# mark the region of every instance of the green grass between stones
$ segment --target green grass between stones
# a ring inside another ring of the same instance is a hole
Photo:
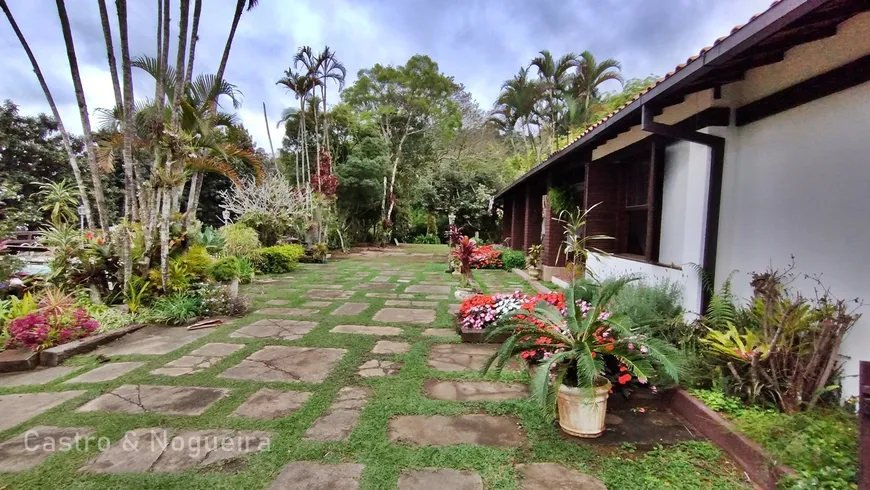
[[[0,434],[3,441],[38,425],[94,428],[97,436],[119,441],[127,430],[147,428],[264,430],[273,434],[270,450],[248,456],[242,470],[233,474],[193,470],[179,474],[82,474],[77,471],[98,449],[55,454],[29,472],[0,474],[3,488],[42,489],[176,488],[209,489],[267,488],[287,462],[303,460],[330,463],[352,462],[365,464],[361,485],[363,489],[394,489],[401,470],[409,468],[442,467],[478,471],[488,489],[513,489],[518,485],[515,463],[556,462],[601,478],[610,489],[716,489],[747,488],[716,447],[706,442],[680,444],[643,453],[628,447],[600,451],[564,439],[529,400],[498,402],[452,402],[427,399],[421,390],[424,379],[496,379],[492,374],[484,377],[474,372],[440,372],[427,367],[426,358],[430,345],[452,340],[421,336],[426,328],[453,328],[453,319],[446,309],[454,300],[439,300],[433,325],[399,325],[405,333],[387,339],[408,342],[413,346],[406,355],[374,356],[370,351],[381,337],[330,333],[330,329],[339,324],[388,325],[371,319],[387,299],[366,297],[366,282],[376,276],[388,276],[399,294],[409,285],[432,280],[455,286],[455,279],[444,273],[444,259],[416,256],[366,256],[337,259],[325,265],[302,265],[292,274],[274,277],[286,284],[250,284],[241,291],[254,297],[254,312],[271,299],[287,299],[290,307],[299,307],[310,299],[304,294],[319,285],[339,284],[355,293],[350,300],[335,300],[313,317],[285,317],[317,321],[317,327],[298,341],[229,338],[236,328],[270,316],[252,314],[214,329],[209,334],[164,356],[113,356],[112,361],[145,361],[144,367],[105,383],[65,385],[59,384],[99,365],[94,356],[78,356],[65,364],[81,368],[47,385],[0,389],[0,394],[48,391],[87,390],[85,394]],[[390,443],[387,432],[390,418],[397,415],[459,415],[469,413],[517,416],[529,440],[525,446],[506,449],[467,445],[443,447],[418,447]],[[124,384],[178,385],[231,388],[230,394],[213,405],[202,416],[170,416],[155,414],[75,413],[78,406]],[[264,383],[224,379],[216,376],[266,345],[330,347],[348,350],[323,383]],[[370,386],[374,393],[362,411],[360,421],[348,441],[326,443],[301,440],[309,426],[329,408],[339,388],[349,385]],[[264,387],[312,392],[306,404],[292,415],[272,422],[227,416],[255,392]],[[246,346],[205,371],[182,377],[155,376],[148,372],[211,342],[241,343]],[[525,292],[533,292],[509,271],[475,271],[486,292],[507,291],[519,283]],[[396,376],[364,379],[355,375],[359,364],[374,358],[398,361],[403,365]],[[331,316],[331,312],[345,302],[370,303],[369,308],[357,316]],[[415,253],[446,253],[446,246],[411,246],[406,249]],[[527,374],[505,372],[500,380],[528,382]],[[405,277],[383,268],[414,273]],[[414,299],[427,301],[426,294],[417,294]]]

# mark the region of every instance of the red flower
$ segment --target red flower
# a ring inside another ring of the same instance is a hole
[[[621,375],[618,379],[618,382],[623,385],[630,381],[631,381],[632,377],[630,374],[623,374],[625,375]]]
[[[611,344],[608,344],[605,348],[608,352],[613,350],[614,348],[615,347]]]

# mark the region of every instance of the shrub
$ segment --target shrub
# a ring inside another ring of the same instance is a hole
[[[234,297],[227,292],[224,288],[212,286],[202,289],[198,292],[202,300],[202,316],[230,316],[237,317],[245,315],[250,309],[251,302],[249,298],[244,296],[238,296]]]
[[[196,279],[204,280],[208,277],[209,269],[212,265],[213,260],[209,254],[206,246],[200,245],[196,245],[191,247],[182,255],[180,259],[187,271]]]
[[[195,277],[188,269],[184,261],[180,258],[170,258],[168,266],[168,281],[166,293],[183,293],[189,289]],[[149,271],[149,282],[162,290],[162,277],[159,269],[153,269]]]
[[[204,247],[209,254],[216,254],[221,252],[226,244],[226,238],[219,232],[210,226],[205,226],[196,236],[196,245]]]
[[[257,260],[256,267],[262,272],[266,274],[278,274],[290,272],[295,269],[300,257],[304,256],[304,250],[302,246],[298,245],[280,245],[259,249],[257,252]]]
[[[239,260],[239,276],[241,284],[249,284],[254,279],[255,275],[255,268],[253,262],[249,258],[245,257],[241,257]]]
[[[202,312],[202,298],[188,294],[173,294],[171,295],[162,297],[157,300],[150,310],[149,319],[154,322],[172,325],[182,325],[200,316]]]
[[[240,266],[239,259],[234,256],[230,256],[218,260],[213,265],[210,272],[213,279],[222,283],[229,283],[236,279],[240,278]]]
[[[241,223],[235,223],[222,227],[219,231],[220,235],[225,239],[225,244],[223,248],[223,252],[229,255],[246,256],[261,247],[261,243],[258,236],[257,231]]]
[[[100,312],[92,312],[93,317],[100,324],[99,332],[107,332],[119,329],[135,323],[139,320],[138,314],[124,312],[116,308],[107,308]]]
[[[6,344],[7,348],[23,347],[36,351],[73,341],[88,336],[99,328],[99,323],[91,317],[84,308],[77,308],[59,314],[57,310],[42,312],[34,312],[10,322],[8,329],[10,337]]]
[[[413,238],[413,243],[418,244],[439,244],[441,243],[440,239],[437,235],[433,234],[428,234],[424,235],[419,235]]]
[[[511,270],[517,268],[522,269],[525,265],[526,261],[524,253],[522,251],[514,250],[506,250],[502,252],[501,257],[504,269]]]

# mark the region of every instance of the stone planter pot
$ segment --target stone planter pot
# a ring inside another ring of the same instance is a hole
[[[489,333],[485,330],[464,328],[463,326],[458,328],[463,343],[484,343],[501,344],[509,338],[511,334],[509,331],[494,337],[489,338]]]
[[[454,294],[456,299],[460,301],[463,301],[474,296],[475,294],[474,290],[470,288],[457,288]]]
[[[227,283],[226,289],[231,298],[235,298],[238,296],[239,284],[239,279],[234,279],[233,281],[228,284]]]
[[[531,278],[536,280],[540,278],[541,273],[539,269],[535,268],[529,268],[528,267],[527,272]]]
[[[595,438],[601,436],[605,429],[605,422],[608,394],[612,384],[607,380],[603,380],[605,384],[591,388],[578,388],[561,385],[559,389],[557,401],[560,427],[567,433],[573,436],[585,438]]]

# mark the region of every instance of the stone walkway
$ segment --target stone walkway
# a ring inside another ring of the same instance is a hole
[[[540,424],[540,419],[529,406],[526,374],[516,365],[509,366],[499,380],[476,373],[498,346],[461,344],[453,329],[455,278],[443,273],[443,250],[434,255],[424,247],[381,251],[366,249],[326,265],[301,265],[294,274],[260,279],[242,289],[254,299],[254,314],[215,328],[191,331],[182,328],[146,327],[65,366],[0,376],[0,468],[0,478],[12,488],[36,488],[51,482],[80,480],[89,487],[181,487],[180,472],[186,488],[211,488],[215,473],[231,479],[234,488],[315,489],[397,488],[418,489],[549,488],[601,489],[604,484],[583,472],[576,443],[553,436],[555,429]],[[71,441],[90,441],[96,434],[107,440],[65,452],[41,443],[30,451],[27,439],[43,442],[63,437]],[[517,282],[508,272],[480,273],[481,281],[498,289]],[[540,454],[573,456],[543,462],[533,457],[532,438],[553,445]]]

